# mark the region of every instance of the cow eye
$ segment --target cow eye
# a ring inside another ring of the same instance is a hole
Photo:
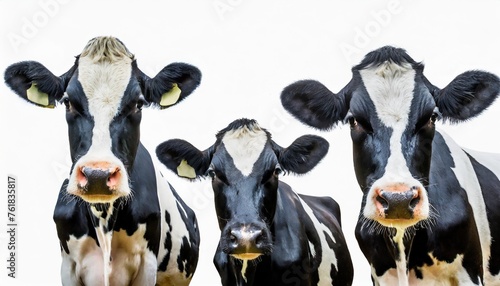
[[[440,115],[439,111],[435,110],[434,111],[430,116],[428,115],[422,118],[422,119],[417,122],[415,132],[419,132],[419,131],[427,128],[432,127],[435,125],[436,121],[440,119]]]
[[[59,101],[64,104],[67,110],[69,110],[71,106],[71,104],[68,96],[66,95]]]
[[[207,175],[211,177],[213,180],[216,176],[216,172],[211,168],[210,167],[207,171]]]
[[[433,124],[435,124],[435,123],[439,118],[440,120],[440,114],[438,112],[434,112],[431,116],[430,118],[430,122]]]
[[[283,171],[280,165],[279,164],[275,167],[274,171],[274,175],[277,176],[278,176],[283,173]]]
[[[356,127],[358,124],[357,120],[353,117],[349,117],[347,120],[351,128],[352,129],[356,128]]]
[[[143,107],[148,105],[148,103],[142,95],[138,100],[136,106],[136,107],[139,111],[142,110]]]

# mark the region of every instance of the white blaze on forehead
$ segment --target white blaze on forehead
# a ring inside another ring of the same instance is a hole
[[[244,126],[240,128],[226,132],[223,137],[222,141],[227,151],[232,158],[236,167],[244,176],[248,176],[252,172],[254,164],[258,159],[268,139],[265,131],[260,128],[256,123],[250,128]]]
[[[403,129],[408,122],[408,116],[410,112],[411,103],[413,98],[413,92],[415,84],[415,72],[410,64],[406,64],[398,65],[390,61],[382,64],[376,67],[371,67],[360,71],[361,76],[366,89],[375,106],[377,115],[384,125],[388,127],[395,128],[403,126]]]
[[[96,62],[92,59],[87,57],[79,58],[79,73],[78,77],[88,101],[89,112],[93,117],[95,125],[93,130],[92,147],[99,146],[111,150],[111,136],[109,130],[110,123],[118,112],[122,98],[129,82],[132,68],[131,64],[132,59],[125,57],[118,61],[112,62],[104,61]]]
[[[406,165],[406,161],[402,153],[401,139],[403,133],[407,126],[413,94],[415,82],[415,72],[409,64],[404,64],[401,66],[391,62],[386,62],[379,66],[359,71],[366,89],[375,107],[376,113],[381,122],[386,126],[392,129],[392,134],[390,140],[390,156],[386,168],[386,175],[392,176],[388,180],[394,180],[398,178],[405,178],[410,179],[412,177]]]

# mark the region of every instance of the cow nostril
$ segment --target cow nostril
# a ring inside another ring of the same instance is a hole
[[[409,205],[411,209],[414,209],[418,203],[419,203],[420,199],[421,198],[418,197],[414,198],[411,200]]]
[[[230,242],[234,244],[236,244],[238,241],[238,239],[236,235],[234,234],[236,233],[231,232],[230,236],[229,237]]]
[[[265,236],[263,231],[260,231],[256,234],[255,239],[255,244],[257,245],[261,245],[265,240]]]
[[[387,209],[389,206],[389,202],[383,197],[383,193],[381,192],[376,198],[377,201],[381,204],[384,209]]]
[[[117,167],[112,171],[110,172],[108,177],[107,180],[107,185],[112,189],[113,189],[118,185],[120,173],[120,169]]]

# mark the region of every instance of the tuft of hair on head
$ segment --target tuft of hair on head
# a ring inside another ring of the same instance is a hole
[[[85,47],[79,57],[88,57],[95,62],[115,62],[124,58],[129,58],[133,60],[134,56],[125,46],[120,40],[114,37],[110,36],[100,36],[90,40]]]

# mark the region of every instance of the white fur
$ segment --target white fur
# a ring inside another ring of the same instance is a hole
[[[67,243],[70,253],[68,254],[62,249],[61,280],[63,285],[80,285],[80,280],[85,285],[104,285],[104,280],[102,260],[102,251],[96,243],[94,239],[85,235],[85,236],[78,238],[72,235],[71,235]]]
[[[391,269],[379,277],[376,276],[374,268],[372,266],[372,275],[375,279],[375,285],[386,286],[402,285],[421,286],[445,286],[468,285],[476,285],[471,280],[466,270],[462,266],[463,255],[458,255],[452,263],[448,263],[439,261],[433,257],[430,252],[429,255],[433,261],[433,265],[424,267],[419,269],[422,273],[424,279],[418,279],[413,270],[409,273],[407,281],[399,281],[396,269]]]
[[[98,229],[95,230],[102,233],[98,235],[100,247],[96,244],[94,239],[85,235],[79,239],[71,235],[67,245],[71,251],[68,255],[63,249],[62,254],[63,262],[61,268],[62,285],[79,285],[79,281],[83,281],[85,285],[132,285],[136,286],[145,285],[154,285],[156,276],[156,258],[154,254],[147,249],[147,242],[144,238],[146,228],[144,224],[140,224],[138,229],[132,236],[128,236],[125,230],[104,234]]]
[[[366,89],[375,106],[376,112],[378,117],[385,126],[392,128],[393,132],[390,139],[390,156],[385,167],[385,172],[383,176],[373,183],[367,195],[367,201],[363,213],[366,218],[377,220],[380,216],[375,205],[376,190],[386,188],[396,184],[403,184],[409,187],[418,187],[422,206],[420,213],[420,219],[426,218],[429,213],[428,199],[423,186],[419,181],[413,178],[406,164],[406,161],[402,153],[401,138],[403,133],[407,127],[415,82],[415,72],[410,65],[399,66],[391,62],[387,62],[379,66],[359,71]],[[406,227],[418,222],[419,221],[408,221],[400,225],[387,225],[385,226]],[[387,224],[383,221],[380,221],[381,224]]]
[[[248,176],[252,172],[254,164],[258,159],[267,141],[267,135],[258,125],[254,125],[252,129],[250,129],[245,126],[235,130],[227,131],[222,140],[222,141],[227,151],[232,158],[236,167],[244,176]]]

